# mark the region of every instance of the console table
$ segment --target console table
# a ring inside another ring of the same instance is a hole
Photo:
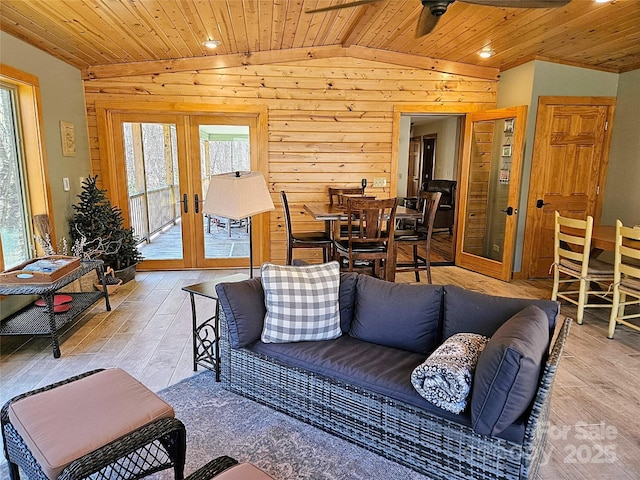
[[[0,335],[50,335],[52,343],[54,357],[58,359],[61,355],[57,331],[71,321],[95,303],[99,298],[104,297],[107,312],[111,310],[108,292],[105,282],[103,262],[99,260],[81,261],[78,267],[53,282],[43,283],[0,283],[0,295],[40,295],[46,303],[46,307],[40,307],[32,304],[15,313],[0,323]],[[71,307],[67,312],[55,313],[54,308],[54,301],[55,293],[61,288],[88,273],[96,269],[99,278],[103,278],[103,291],[68,293],[72,298]]]

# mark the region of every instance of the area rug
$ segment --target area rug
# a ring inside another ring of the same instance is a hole
[[[278,480],[308,479],[319,480],[418,480],[426,477],[366,450],[248,399],[224,390],[215,380],[213,373],[208,371],[197,374],[162,391],[158,394],[173,406],[177,417],[185,424],[187,432],[187,454],[185,474],[189,474],[215,457],[222,455],[228,455],[239,460],[253,463]],[[160,479],[173,478],[169,472],[162,472],[153,477]]]

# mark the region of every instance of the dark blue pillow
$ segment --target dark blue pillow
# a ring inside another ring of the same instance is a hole
[[[357,281],[354,317],[349,334],[359,340],[414,352],[428,354],[436,348],[439,337],[442,286],[405,284],[388,282],[360,274]]]
[[[538,385],[542,364],[549,346],[548,318],[544,311],[535,305],[531,305],[515,315],[502,325],[490,339],[479,358],[474,375],[471,399],[471,417],[473,429],[478,433],[486,435],[497,435],[513,423],[526,411],[533,399]]]
[[[502,324],[517,313],[530,305],[535,305],[542,309],[547,316],[549,333],[553,334],[560,309],[560,305],[557,301],[495,296],[472,291],[454,285],[445,285],[444,290],[444,310],[443,341],[457,333],[475,333],[491,337]]]
[[[231,283],[221,283],[216,286],[216,291],[218,295],[220,306],[226,317],[229,335],[229,341],[232,348],[242,348],[258,340],[262,332],[266,310],[264,296],[264,292],[260,278]]]
[[[356,292],[357,279],[359,275],[354,272],[344,272],[340,274],[339,300],[340,318],[340,325],[343,333],[348,333],[350,329],[353,318]]]

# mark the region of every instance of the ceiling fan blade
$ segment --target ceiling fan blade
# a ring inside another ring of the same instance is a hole
[[[458,0],[465,3],[483,5],[487,6],[504,7],[527,8],[554,8],[563,6],[569,3],[572,0]]]
[[[309,10],[305,11],[305,13],[318,13],[340,9],[354,7],[371,3],[376,3],[382,0],[356,0],[348,3],[338,4],[326,7]]]
[[[429,7],[424,6],[422,10],[417,24],[415,36],[420,37],[428,34],[434,29],[437,24],[440,17],[432,15],[428,8]]]

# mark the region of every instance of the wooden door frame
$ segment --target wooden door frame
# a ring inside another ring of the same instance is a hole
[[[598,177],[599,191],[597,195],[593,215],[595,224],[599,224],[604,198],[604,192],[608,163],[616,101],[616,97],[570,96],[539,96],[536,117],[536,121],[531,164],[529,174],[531,179],[531,173],[540,159],[541,154],[538,146],[543,142],[546,132],[540,127],[539,122],[546,108],[553,105],[608,106],[607,126],[608,133],[604,139],[601,157],[601,166]],[[521,265],[526,267],[526,271],[523,267],[517,278],[530,278],[530,273],[533,269],[532,264],[534,257],[533,247],[535,230],[530,221],[532,217],[530,213],[535,206],[537,197],[532,190],[534,186],[530,181],[527,196],[524,232],[523,255]]]
[[[171,114],[179,116],[186,122],[186,116],[209,115],[221,115],[246,116],[256,118],[257,128],[255,141],[257,165],[252,165],[252,171],[259,171],[264,175],[265,179],[269,179],[268,156],[268,110],[266,106],[252,105],[222,105],[182,102],[141,101],[131,102],[118,100],[114,101],[97,101],[95,105],[97,122],[100,163],[101,172],[91,172],[101,174],[101,188],[106,189],[108,196],[114,205],[128,212],[128,191],[118,183],[118,171],[115,164],[117,146],[111,133],[114,126],[114,114],[123,113],[130,114],[134,113],[146,114],[155,113],[159,115]],[[270,251],[270,214],[264,213],[253,217],[253,232],[254,236],[253,249],[254,261],[261,263],[269,261]],[[139,270],[144,270],[144,260],[139,266]],[[129,219],[125,217],[125,226],[128,226]],[[187,168],[192,168],[190,160]],[[186,134],[189,135],[186,123]],[[245,265],[248,266],[248,258]],[[184,154],[190,155],[189,151]]]
[[[465,252],[463,252],[465,228],[456,222],[457,227],[456,238],[455,264],[488,276],[506,281],[510,281],[513,274],[514,253],[517,233],[517,222],[520,188],[511,192],[512,185],[509,190],[509,204],[515,211],[512,216],[512,221],[507,223],[504,236],[505,244],[511,235],[512,241],[511,249],[504,248],[501,262]],[[487,120],[496,120],[507,117],[513,117],[517,119],[513,136],[513,146],[521,145],[521,148],[514,148],[511,165],[511,182],[516,178],[521,184],[526,124],[526,119],[527,106],[522,106],[509,107],[479,112],[477,113],[486,115]],[[457,209],[458,219],[465,219],[468,206],[466,198],[468,192],[469,168],[471,157],[471,139],[473,132],[472,125],[474,121],[471,116],[467,116],[464,137],[464,146],[461,167],[458,173],[458,187],[457,191],[458,203]]]

